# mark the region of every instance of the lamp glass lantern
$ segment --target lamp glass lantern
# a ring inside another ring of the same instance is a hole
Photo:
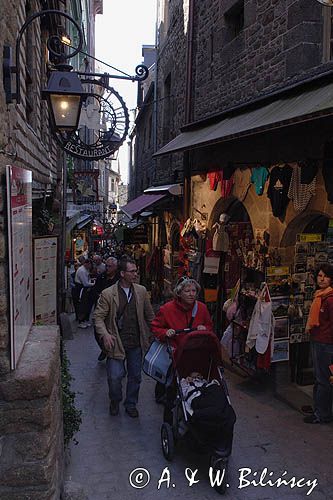
[[[82,103],[86,95],[83,89],[81,81],[76,73],[68,71],[55,71],[51,73],[47,88],[42,93],[43,98],[48,100],[52,123],[55,129],[62,130],[70,132],[76,130],[78,126],[81,111]]]

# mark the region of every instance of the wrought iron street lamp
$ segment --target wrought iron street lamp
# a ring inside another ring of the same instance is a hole
[[[47,89],[42,91],[43,98],[48,100],[52,126],[56,129],[71,132],[77,129],[80,117],[82,102],[85,98],[85,93],[83,89],[82,84],[77,74],[73,72],[53,71],[50,76]]]
[[[47,16],[55,16],[65,19],[74,25],[78,35],[78,44],[77,48],[72,47],[70,39],[66,35],[50,34],[46,45],[56,63],[50,74],[47,88],[42,90],[42,96],[48,101],[50,112],[52,130],[60,146],[70,155],[87,160],[96,160],[113,155],[121,146],[127,135],[129,124],[128,112],[125,104],[117,92],[108,83],[110,78],[137,81],[144,81],[148,76],[148,67],[139,64],[135,69],[136,75],[132,76],[118,70],[120,74],[74,72],[67,61],[79,53],[99,61],[94,57],[82,51],[83,35],[79,24],[67,13],[59,10],[47,9],[36,13],[29,17],[20,29],[16,42],[16,65],[12,67],[11,58],[11,48],[5,44],[3,54],[3,80],[7,104],[21,101],[21,77],[20,58],[22,37],[28,27],[35,19]],[[93,136],[99,138],[92,144],[84,142],[83,136],[79,133],[78,127],[83,124],[94,132]],[[16,86],[15,93],[12,92],[12,73],[16,73]],[[87,104],[84,115],[80,120],[82,103],[86,100]],[[103,89],[102,94],[90,89],[98,86]],[[88,119],[92,112],[95,119]]]

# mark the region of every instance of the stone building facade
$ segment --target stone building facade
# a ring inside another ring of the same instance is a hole
[[[1,175],[0,240],[0,270],[1,278],[0,301],[0,397],[1,404],[0,431],[2,438],[0,458],[0,497],[7,500],[23,498],[40,499],[59,499],[61,490],[63,473],[63,442],[60,367],[60,336],[58,326],[32,327],[14,371],[10,371],[10,310],[6,186],[6,165],[21,167],[32,171],[32,204],[33,218],[46,199],[55,219],[61,217],[62,156],[51,134],[46,102],[41,99],[41,88],[47,85],[47,64],[45,52],[45,42],[50,26],[44,21],[40,23],[37,19],[27,28],[20,47],[20,80],[21,102],[6,102],[2,63],[0,70],[0,171]],[[19,30],[31,15],[47,7],[46,3],[35,0],[17,0],[10,3],[0,0],[0,45],[1,63],[5,54],[5,47],[12,47],[12,64],[15,64],[15,45]],[[59,8],[61,2],[54,2],[48,7]],[[14,78],[12,92],[16,92]],[[56,225],[55,232],[60,228]]]
[[[19,70],[21,100],[10,99],[5,87],[5,75],[1,64],[0,69],[0,173],[1,182],[0,203],[0,429],[1,440],[0,453],[0,497],[7,500],[33,499],[60,500],[63,483],[63,422],[61,392],[60,332],[58,325],[32,326],[14,370],[11,370],[10,300],[8,252],[9,254],[6,190],[6,164],[27,169],[32,172],[32,206],[33,236],[49,234],[40,218],[41,210],[46,211],[54,223],[49,229],[61,244],[65,218],[63,189],[66,171],[63,152],[57,145],[51,133],[47,103],[41,99],[41,89],[46,87],[50,62],[46,44],[49,34],[58,34],[63,19],[52,17],[36,18],[25,30],[20,46]],[[12,2],[0,0],[0,51],[2,63],[10,48],[12,52],[11,64],[15,66],[15,47],[19,31],[30,16],[45,9],[67,10],[80,24],[91,27],[86,32],[86,46],[91,45],[94,38],[94,16],[102,12],[103,0],[72,1],[52,0],[16,0]],[[59,250],[59,291],[62,285],[62,271],[64,252]],[[12,81],[12,93],[17,92],[14,75]],[[34,283],[29,283],[31,295]]]
[[[331,9],[323,6],[316,0],[305,2],[301,0],[204,0],[199,2],[194,0],[160,0],[158,9],[157,60],[155,71],[156,137],[155,152],[181,133],[198,129],[219,122],[230,110],[230,117],[246,109],[252,109],[278,98],[279,93],[325,74],[329,75],[333,68],[331,57]],[[323,119],[320,124],[320,134],[314,123],[301,124],[291,129],[280,129],[262,136],[252,135],[250,139],[241,138],[224,142],[219,140],[201,147],[195,145],[173,153],[149,159],[146,152],[138,150],[135,178],[145,179],[148,164],[153,165],[155,185],[161,185],[184,179],[190,193],[191,175],[212,171],[231,161],[239,165],[277,162],[281,160],[290,161],[308,157],[323,158],[324,142],[330,139],[330,124]],[[284,228],[295,214],[289,214],[283,222],[272,220],[270,224],[274,231],[280,226],[280,236],[276,235],[275,244],[279,244]],[[148,112],[143,105],[138,115],[141,124],[140,137],[144,137],[148,124]],[[189,210],[193,201],[188,193],[186,204]],[[262,216],[264,207],[259,206],[258,211]],[[264,226],[270,222],[267,214]]]

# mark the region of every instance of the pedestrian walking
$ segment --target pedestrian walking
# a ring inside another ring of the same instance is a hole
[[[110,402],[110,414],[114,416],[119,413],[119,405],[123,398],[122,391],[122,379],[127,375],[126,394],[124,404],[126,413],[131,417],[138,417],[139,413],[136,407],[138,400],[141,379],[142,355],[149,346],[150,326],[154,314],[146,288],[136,283],[137,275],[137,267],[135,261],[127,257],[119,262],[119,272],[120,278],[118,282],[102,291],[95,310],[94,317],[97,335],[102,339],[107,356],[106,363]]]
[[[107,288],[111,286],[117,282],[119,278],[118,273],[118,260],[114,257],[109,257],[105,263],[106,267],[106,271],[101,274],[97,276],[95,284],[93,288],[94,302],[96,308],[97,301],[102,291]],[[104,348],[103,342],[96,332],[96,328],[94,325],[94,331],[95,339],[99,346],[101,350],[101,352],[98,357],[98,361],[103,361],[106,357],[106,352]]]
[[[73,300],[75,299],[77,314],[79,322],[78,327],[81,328],[86,328],[90,326],[89,319],[93,303],[93,295],[91,292],[95,282],[90,279],[90,274],[92,267],[92,262],[90,259],[86,259],[82,265],[77,269],[75,276],[75,287],[73,290]]]
[[[313,392],[313,400],[314,406],[313,413],[303,418],[305,423],[317,424],[330,422],[333,420],[332,409],[333,388],[330,382],[330,370],[329,366],[333,364],[333,286],[333,266],[325,263],[320,266],[317,276],[317,281],[318,289],[314,295],[314,299],[311,305],[306,328],[310,333],[311,348],[315,381]]]

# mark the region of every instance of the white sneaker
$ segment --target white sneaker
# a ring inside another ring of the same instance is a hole
[[[81,322],[78,324],[78,328],[88,328],[88,326],[86,322]]]
[[[87,327],[91,327],[93,325],[89,322],[85,322],[87,326]]]

